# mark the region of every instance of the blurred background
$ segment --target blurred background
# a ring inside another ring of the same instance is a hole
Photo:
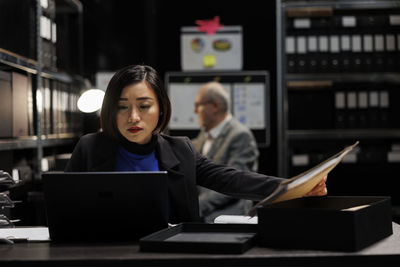
[[[0,186],[11,198],[23,201],[11,209],[3,209],[3,213],[12,218],[21,219],[21,225],[40,225],[44,223],[43,198],[41,190],[41,172],[63,169],[80,135],[99,130],[98,111],[81,112],[77,103],[83,92],[92,89],[104,90],[112,74],[122,67],[133,64],[145,64],[154,67],[163,78],[173,104],[178,102],[174,95],[185,87],[192,97],[199,84],[209,80],[219,80],[229,87],[232,94],[252,89],[253,96],[260,96],[259,106],[253,107],[248,101],[244,108],[243,119],[255,133],[260,151],[259,172],[275,176],[292,177],[314,166],[357,140],[361,143],[329,176],[328,185],[329,195],[382,195],[391,197],[394,221],[399,219],[400,193],[398,184],[400,165],[400,109],[397,103],[400,97],[400,1],[261,1],[250,0],[240,3],[225,0],[196,2],[172,0],[167,1],[155,0],[137,1],[105,0],[0,0],[0,119],[3,125],[0,130],[0,169],[10,174],[18,184]],[[185,113],[194,116],[192,103],[188,103],[185,110],[176,113],[168,131],[172,135],[195,136],[199,129],[195,123],[182,123]],[[232,47],[226,53],[219,51],[200,53],[193,48],[194,37],[198,45],[211,44],[213,39]],[[212,22],[217,17],[222,28],[214,34],[208,35],[198,29],[197,20]],[[250,122],[253,115],[263,118],[257,122]]]

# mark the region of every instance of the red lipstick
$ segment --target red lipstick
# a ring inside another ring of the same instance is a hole
[[[136,126],[132,127],[131,127],[127,130],[131,133],[136,133],[142,130],[143,130],[143,128]]]

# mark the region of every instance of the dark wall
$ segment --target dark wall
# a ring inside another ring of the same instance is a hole
[[[84,36],[85,60],[85,70],[87,74],[102,70],[109,70],[116,69],[129,64],[138,63],[144,63],[154,66],[161,72],[172,70],[180,70],[180,27],[185,26],[196,26],[195,21],[199,19],[211,19],[215,16],[220,16],[220,23],[226,25],[242,25],[243,29],[244,63],[244,69],[249,70],[262,69],[275,70],[275,8],[274,1],[267,1],[262,5],[257,1],[252,0],[246,1],[247,5],[232,4],[232,1],[223,0],[215,1],[205,0],[196,4],[190,1],[167,1],[157,0],[135,1],[81,0],[84,7]]]
[[[271,103],[272,133],[272,148],[261,149],[260,172],[272,174],[276,174],[276,112],[275,49],[275,1],[262,1],[248,0],[239,4],[234,1],[223,0],[213,1],[207,0],[199,2],[187,1],[146,0],[141,1],[103,0],[81,0],[84,8],[84,73],[93,78],[96,71],[113,71],[127,65],[134,64],[145,64],[153,66],[163,77],[166,71],[180,71],[180,27],[185,26],[196,26],[195,21],[209,19],[219,16],[221,25],[241,25],[243,29],[243,70],[269,70],[271,79]]]

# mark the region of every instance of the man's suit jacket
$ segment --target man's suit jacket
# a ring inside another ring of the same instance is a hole
[[[172,209],[174,214],[172,223],[195,221],[199,221],[199,213],[197,185],[207,187],[225,194],[229,194],[236,197],[245,198],[257,201],[262,199],[271,193],[283,179],[282,178],[272,177],[250,172],[243,172],[214,163],[206,158],[196,151],[191,142],[187,137],[175,137],[162,134],[157,136],[156,155],[159,162],[159,168],[168,172],[168,186]],[[78,142],[66,167],[65,171],[114,171],[116,162],[118,143],[108,137],[103,132],[84,135]]]
[[[233,117],[226,124],[221,131],[220,135],[214,140],[206,156],[214,162],[220,164],[235,168],[239,170],[250,171],[257,171],[258,167],[258,159],[259,153],[255,139],[250,130]],[[203,218],[207,222],[211,222],[219,215],[224,214],[245,215],[252,205],[252,201],[234,198],[217,192],[199,187],[199,196],[200,208]],[[201,151],[206,140],[206,134],[203,129],[196,138],[192,140],[195,147],[198,151]]]

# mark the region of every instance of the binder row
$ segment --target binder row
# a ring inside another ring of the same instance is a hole
[[[41,108],[36,103],[42,103],[41,122],[41,135],[73,133],[80,133],[83,128],[83,120],[77,107],[77,102],[79,95],[79,86],[45,78],[43,78],[43,89],[41,93],[33,94],[32,81],[32,76],[29,74],[23,74],[15,72],[10,72],[0,71],[0,120],[2,124],[0,128],[0,138],[8,138],[23,137],[37,135],[36,117],[38,113],[34,112]],[[43,101],[37,101],[39,96]]]
[[[379,91],[375,89],[369,91],[365,90],[355,91],[335,91],[335,127],[339,129],[344,128],[387,128],[399,126],[399,123],[390,116],[390,91],[383,89]]]
[[[292,88],[289,95],[289,129],[377,129],[381,128],[394,129],[400,127],[400,120],[397,119],[395,114],[400,114],[400,108],[394,100],[400,98],[400,90],[399,85],[388,83],[378,83],[374,84],[358,83],[336,83],[329,87],[317,87],[306,89],[296,90]]]
[[[305,8],[288,8],[286,11],[286,31],[301,30],[320,30],[324,31],[329,30],[340,30],[347,31],[355,28],[369,31],[374,30],[379,30],[383,28],[394,27],[399,26],[400,22],[400,8],[369,8],[341,9],[334,9],[331,7],[309,7]]]
[[[329,36],[325,35],[321,36],[299,36],[295,37],[291,36],[286,37],[286,67],[288,73],[310,73],[365,72],[394,72],[400,70],[400,34],[395,35],[389,34],[387,35],[348,35],[336,36],[338,35]]]
[[[40,31],[40,36],[42,40],[42,48],[41,53],[42,65],[44,68],[55,69],[57,66],[56,43],[57,41],[57,28],[55,20],[56,20],[56,9],[54,0],[41,0],[42,14],[40,21],[41,30]]]
[[[43,107],[41,120],[42,132],[43,135],[74,133],[80,133],[83,128],[83,119],[77,107],[77,103],[79,96],[79,87],[61,82],[44,78],[43,79],[43,88],[42,99]]]
[[[357,72],[364,71],[374,72],[391,71],[397,71],[400,67],[400,14],[391,12],[400,12],[400,10],[391,10],[383,9],[374,11],[380,14],[342,15],[323,14],[326,17],[288,17],[287,22],[285,42],[286,65],[288,73],[342,72],[343,71]]]

